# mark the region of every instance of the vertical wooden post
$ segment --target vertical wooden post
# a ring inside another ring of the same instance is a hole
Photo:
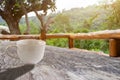
[[[69,41],[69,48],[73,48],[74,46],[74,42],[72,37],[70,35],[68,39]]]
[[[116,39],[116,45],[117,53],[117,57],[120,57],[120,39]]]
[[[45,29],[41,29],[41,40],[47,41],[46,40],[46,30]]]
[[[113,57],[120,57],[120,39],[111,39],[109,40],[109,44],[110,56]]]
[[[116,49],[116,43],[115,39],[110,39],[109,42],[109,48],[110,54],[108,54],[112,57],[113,57],[117,56],[116,52],[117,54]]]

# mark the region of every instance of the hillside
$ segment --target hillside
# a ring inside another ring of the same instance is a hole
[[[55,28],[57,27],[60,31],[60,27],[64,28],[65,27],[67,28],[65,29],[71,28],[72,31],[70,31],[66,30],[66,32],[81,32],[81,30],[85,29],[85,32],[91,31],[102,30],[109,29],[108,25],[107,24],[108,15],[110,15],[110,11],[109,10],[102,7],[103,6],[98,6],[95,5],[91,6],[84,8],[73,8],[69,10],[64,10],[61,12],[56,13],[55,19],[55,23],[51,26]],[[69,21],[67,23],[65,20],[65,19]],[[65,32],[64,31],[61,30],[61,32]],[[68,28],[67,27],[68,25]]]

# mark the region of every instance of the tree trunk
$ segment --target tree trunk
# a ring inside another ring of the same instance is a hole
[[[20,32],[19,25],[20,17],[19,19],[15,19],[13,16],[9,15],[4,18],[4,19],[6,22],[9,28],[11,34],[22,34]],[[8,17],[9,17],[9,18],[8,19]]]
[[[24,5],[22,4],[21,3],[22,7],[23,11],[24,9],[25,16],[26,26],[27,26],[26,30],[24,34],[30,34],[30,26],[28,18],[27,11]]]
[[[9,12],[9,11],[5,11],[7,12],[3,12],[5,13],[0,16],[6,21],[6,22],[9,28],[10,32],[10,34],[21,34],[20,31],[19,26],[19,22],[22,16],[23,15],[15,15]]]
[[[47,41],[46,40],[46,31],[43,27],[43,29],[41,29],[41,40]]]
[[[19,23],[15,21],[13,21],[9,19],[10,20],[7,20],[8,27],[9,27],[11,35],[12,34],[21,34],[20,31],[19,27]]]
[[[44,40],[45,42],[46,38],[46,27],[44,23],[44,21],[45,15],[43,14],[38,14],[37,11],[34,11],[41,24],[41,35],[40,35],[42,40]]]
[[[30,34],[30,27],[28,19],[28,16],[26,12],[25,14],[25,19],[27,28],[25,32],[25,34]]]

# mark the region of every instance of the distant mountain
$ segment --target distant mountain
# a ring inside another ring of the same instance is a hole
[[[108,14],[110,14],[109,10],[105,10],[107,9],[100,7],[102,6],[98,6],[92,5],[94,6],[90,6],[85,8],[74,8],[70,10],[63,11],[62,14],[66,14],[66,15],[70,16],[71,20],[71,22],[75,28],[76,25],[74,24],[80,24],[80,25],[77,26],[84,26],[82,24],[86,24],[84,23],[86,22],[90,23],[90,20],[92,25],[90,26],[95,29],[97,28],[101,28],[99,27],[103,25],[104,22],[105,24]],[[93,22],[92,20],[93,18]]]
[[[37,17],[33,16],[28,18],[29,20],[29,22],[34,22],[35,24],[39,24],[39,19],[38,21]],[[20,21],[20,24],[25,24],[25,17],[22,17]]]

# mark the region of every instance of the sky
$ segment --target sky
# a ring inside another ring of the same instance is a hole
[[[56,3],[57,11],[60,11],[64,9],[67,10],[69,9],[79,7],[77,8],[82,7],[86,7],[90,5],[97,4],[101,1],[99,0],[56,0]]]

